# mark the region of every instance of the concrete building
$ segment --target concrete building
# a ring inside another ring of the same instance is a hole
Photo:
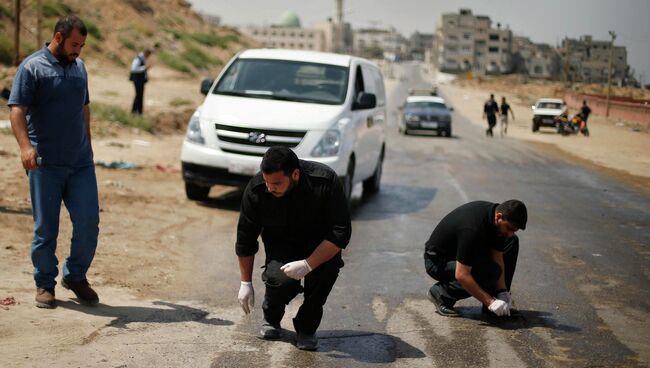
[[[417,60],[424,61],[426,57],[430,52],[433,47],[433,39],[434,35],[431,33],[420,33],[416,31],[409,38],[409,52],[412,59]]]
[[[408,43],[406,39],[393,28],[365,28],[354,31],[353,49],[356,54],[367,57],[374,58],[383,56],[390,59],[398,60],[408,53]]]
[[[560,55],[554,48],[547,44],[541,44],[532,42],[528,37],[520,37],[514,36],[512,48],[512,71],[516,73],[527,75],[534,78],[557,79],[560,75]]]
[[[434,35],[434,63],[440,70],[452,72],[473,71],[480,73],[508,73],[511,69],[512,30],[506,28],[502,28],[500,23],[496,23],[496,28],[492,28],[492,22],[489,17],[480,15],[473,15],[471,9],[460,9],[459,13],[447,13],[442,15]]]
[[[585,35],[576,40],[567,38],[563,40],[559,51],[562,58],[562,73],[563,77],[571,81],[591,83],[606,83],[608,78],[608,72],[610,52],[610,41],[594,41],[590,35]],[[628,78],[629,68],[627,61],[627,52],[624,46],[613,46],[612,71],[612,82],[618,84],[625,81]]]
[[[259,42],[263,47],[270,48],[277,48],[307,50],[316,51],[327,51],[325,45],[325,35],[323,30],[302,28],[300,20],[296,14],[292,12],[286,12],[276,24],[269,26],[262,26],[250,25],[242,28],[241,32]]]

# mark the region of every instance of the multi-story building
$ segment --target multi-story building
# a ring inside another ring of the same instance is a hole
[[[558,52],[554,48],[547,44],[533,43],[528,37],[518,37],[513,37],[512,56],[512,70],[516,73],[525,74],[531,77],[536,78],[554,79],[559,77],[560,73],[560,57]]]
[[[241,32],[259,42],[263,47],[272,48],[278,48],[308,50],[317,51],[327,51],[325,44],[325,34],[323,30],[319,29],[310,29],[301,27],[301,23],[296,13],[288,12],[276,24],[269,26],[258,26],[252,25],[241,28]]]
[[[590,35],[585,35],[576,40],[567,38],[564,39],[559,50],[562,58],[562,75],[566,80],[591,83],[606,83],[608,78],[610,51],[611,41],[594,41]],[[612,83],[619,83],[628,77],[629,69],[627,61],[627,52],[625,46],[613,46],[612,53]]]
[[[407,40],[392,27],[387,29],[379,28],[367,28],[354,31],[353,48],[356,54],[371,57],[378,57],[377,52],[389,58],[397,60],[403,57],[407,52],[408,47]]]
[[[512,31],[507,28],[502,28],[500,23],[493,29],[490,17],[479,15],[473,15],[471,9],[462,9],[457,13],[447,13],[442,15],[434,35],[434,62],[440,70],[453,72],[466,71],[474,71],[482,73],[505,73],[511,70]]]
[[[410,36],[409,41],[409,53],[413,59],[422,61],[425,60],[425,56],[430,52],[433,46],[433,37],[434,37],[432,33],[420,33],[416,31]]]

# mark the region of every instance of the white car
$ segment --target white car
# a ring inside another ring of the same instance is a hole
[[[563,99],[549,98],[543,98],[538,100],[532,107],[533,111],[532,126],[532,131],[537,132],[541,126],[557,128],[557,122],[555,118],[562,114],[566,109]]]
[[[204,80],[200,90],[207,96],[190,119],[181,154],[182,171],[187,197],[194,200],[205,200],[211,186],[216,184],[243,186],[258,172],[262,156],[269,147],[279,145],[292,148],[301,159],[317,161],[328,165],[341,177],[348,199],[355,183],[363,182],[364,192],[372,193],[379,190],[385,149],[386,102],[383,78],[378,67],[365,59],[340,54],[278,49],[252,49],[241,52],[232,59],[215,81]]]

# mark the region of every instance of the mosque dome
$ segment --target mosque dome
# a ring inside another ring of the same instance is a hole
[[[301,27],[301,23],[299,18],[294,12],[288,11],[282,15],[282,16],[279,21],[274,25],[278,27],[295,28],[299,28]]]

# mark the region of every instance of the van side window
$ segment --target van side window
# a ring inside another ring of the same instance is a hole
[[[354,97],[356,101],[356,99],[360,92],[365,92],[365,89],[363,75],[362,70],[360,65],[358,65],[356,70],[355,83],[355,90]]]

